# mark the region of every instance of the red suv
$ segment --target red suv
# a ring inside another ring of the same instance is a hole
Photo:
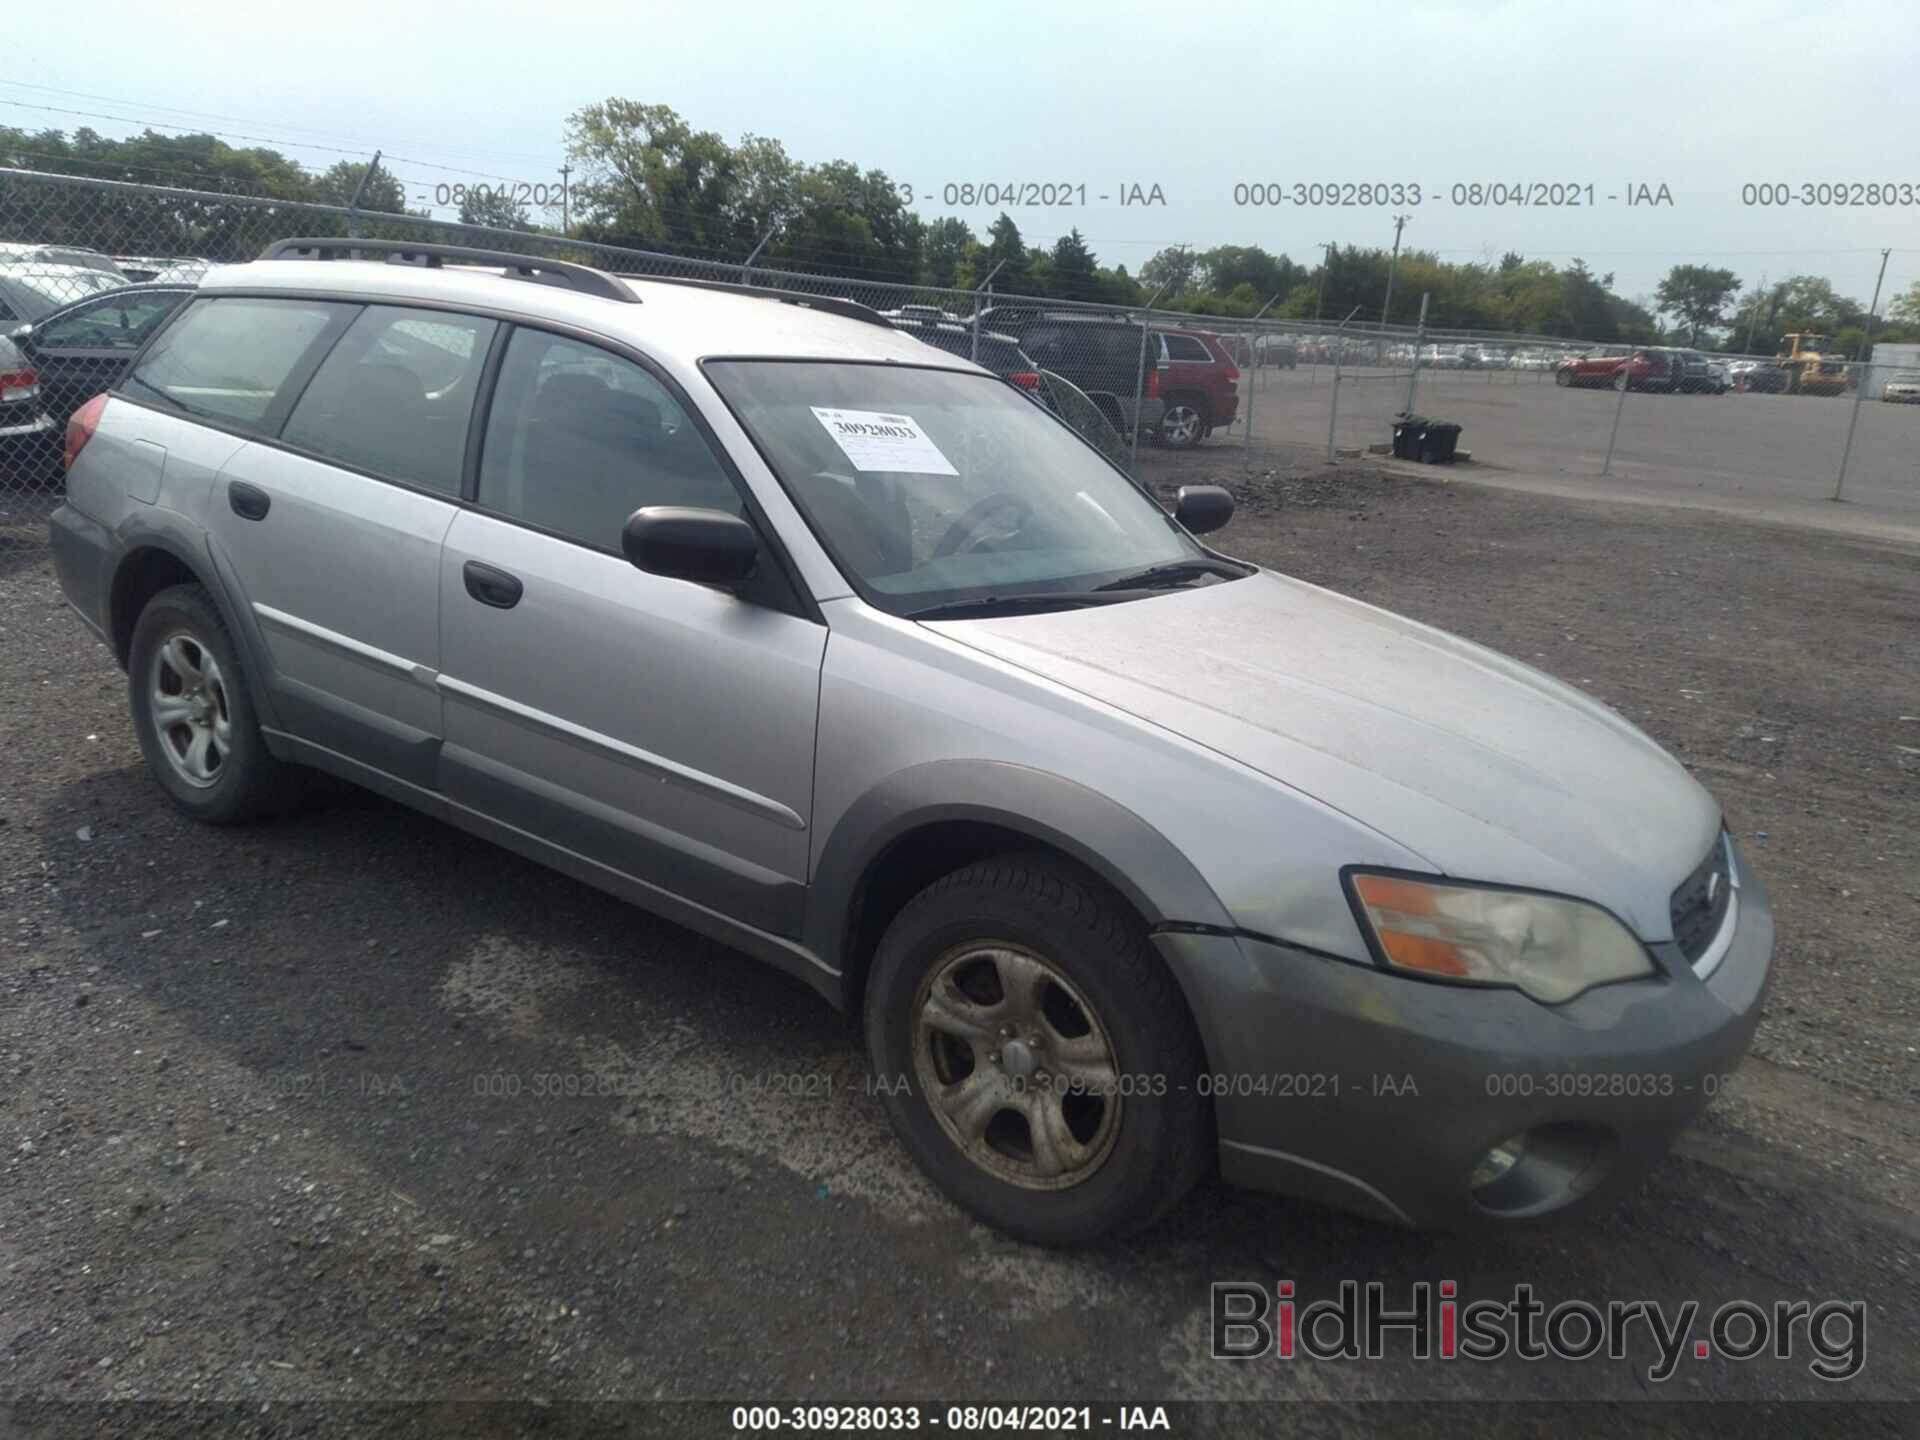
[[[1186,449],[1198,444],[1218,426],[1230,425],[1237,415],[1237,382],[1240,372],[1219,337],[1205,332],[1181,330],[1158,330],[1165,361],[1160,387],[1166,403],[1158,438],[1170,449]]]
[[[1681,382],[1682,370],[1675,352],[1665,348],[1637,348],[1629,352],[1594,353],[1567,358],[1556,369],[1556,383],[1561,386],[1610,386],[1616,389],[1674,392]]]

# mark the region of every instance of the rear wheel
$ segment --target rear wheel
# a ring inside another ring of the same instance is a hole
[[[1572,386],[1572,374],[1570,370],[1561,369],[1556,372],[1555,382],[1559,387],[1566,388]]]
[[[1617,391],[1626,391],[1630,385],[1630,375],[1624,370],[1617,373],[1613,382],[1613,388]]]
[[[935,882],[903,908],[881,941],[866,994],[865,1017],[870,1052],[891,1122],[915,1161],[955,1203],[1020,1239],[1055,1245],[1082,1244],[1144,1228],[1168,1211],[1198,1179],[1214,1150],[1210,1115],[1196,1084],[1202,1054],[1182,997],[1135,915],[1092,877],[1048,855],[1026,854],[984,860]]]
[[[142,611],[133,631],[128,666],[130,701],[138,739],[154,777],[178,807],[195,818],[217,824],[247,819],[283,804],[292,795],[293,771],[272,757],[260,733],[246,675],[226,626],[207,591],[199,585],[181,585],[159,592]]]
[[[1204,438],[1208,425],[1206,408],[1203,403],[1190,396],[1177,396],[1168,403],[1161,425],[1161,440],[1168,449],[1182,450],[1193,448]]]

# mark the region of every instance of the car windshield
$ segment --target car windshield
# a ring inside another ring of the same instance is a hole
[[[1012,600],[1044,605],[1043,594],[1055,595],[1063,606],[1082,602],[1097,586],[1158,567],[1205,559],[1205,554],[1147,495],[1043,409],[991,376],[892,365],[739,360],[707,362],[707,372],[841,568],[870,602],[897,615]]]

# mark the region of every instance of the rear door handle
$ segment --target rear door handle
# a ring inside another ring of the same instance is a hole
[[[228,488],[229,501],[232,511],[242,518],[253,521],[259,521],[265,518],[269,511],[271,502],[269,494],[257,487],[242,481],[231,481]]]
[[[470,559],[463,566],[463,578],[466,590],[477,601],[496,608],[509,609],[518,603],[523,593],[522,581],[504,570]]]

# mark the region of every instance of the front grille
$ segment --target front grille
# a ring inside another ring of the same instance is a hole
[[[1731,902],[1732,888],[1727,847],[1722,837],[1717,839],[1699,866],[1672,893],[1670,908],[1675,940],[1690,964],[1697,961],[1707,950],[1718,933]]]

